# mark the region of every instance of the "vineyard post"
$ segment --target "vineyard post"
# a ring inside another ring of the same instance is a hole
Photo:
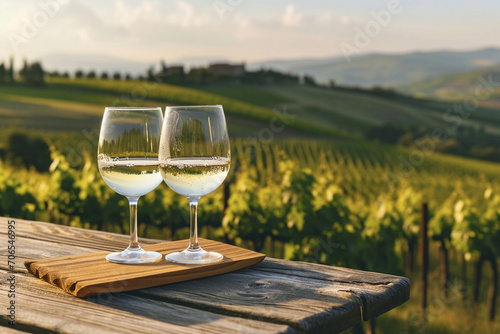
[[[489,303],[489,320],[492,324],[494,322],[496,310],[496,300],[498,292],[498,284],[499,276],[497,263],[497,259],[493,253],[490,250],[488,253],[488,259],[490,263],[492,272],[490,286],[488,295]]]
[[[224,214],[228,206],[228,202],[230,195],[230,189],[229,191],[230,182],[228,181],[223,183],[223,212]]]
[[[368,331],[367,329],[367,334],[376,334],[376,318],[372,318],[371,320],[370,318],[369,324]]]
[[[422,293],[422,310],[425,312],[427,305],[427,294],[428,282],[427,278],[428,274],[429,259],[428,238],[428,204],[424,202],[421,206],[421,214],[420,237],[420,248],[421,268],[420,273]]]
[[[489,262],[491,266],[491,278],[488,295],[488,299],[489,303],[488,308],[488,318],[491,323],[493,323],[495,318],[496,308],[496,297],[498,289],[498,279],[499,277],[497,264],[497,260],[493,253],[489,250],[487,250],[482,252],[478,261],[476,264],[476,279],[474,289],[474,295],[473,299],[475,304],[478,305],[480,300],[480,291],[482,276],[484,262]]]
[[[223,217],[225,216],[228,205],[228,201],[230,196],[230,183],[231,182],[227,181],[223,183]],[[229,243],[228,237],[226,231],[224,231],[223,234],[223,242],[225,243]]]
[[[449,268],[448,251],[444,238],[441,238],[440,243],[440,247],[439,251],[440,257],[441,284],[441,288],[442,288],[445,295],[446,296],[448,295],[449,277]]]
[[[474,286],[473,301],[476,305],[477,304],[479,303],[480,291],[481,282],[482,278],[482,274],[483,264],[486,258],[484,250],[483,252],[481,252],[480,256],[475,266],[475,279]]]
[[[467,295],[465,292],[465,290],[467,286],[467,261],[465,257],[465,254],[462,253],[460,256],[461,260],[461,284],[464,290],[464,292],[462,295],[462,299],[465,300],[467,296]]]
[[[408,249],[406,253],[406,258],[405,269],[406,275],[409,279],[413,276],[414,258],[414,254],[416,243],[414,239],[410,238],[408,241]]]

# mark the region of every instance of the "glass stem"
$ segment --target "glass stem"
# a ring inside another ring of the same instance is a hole
[[[198,243],[198,239],[197,218],[197,213],[198,203],[199,197],[197,198],[188,198],[190,207],[190,243],[188,249],[190,251],[199,251],[201,248]]]
[[[138,241],[137,224],[137,204],[139,197],[136,197],[132,198],[128,198],[129,202],[130,212],[130,238],[129,249],[136,250],[140,248]]]

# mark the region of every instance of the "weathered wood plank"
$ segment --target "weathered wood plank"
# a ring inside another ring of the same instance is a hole
[[[151,310],[151,305],[162,303],[190,309],[194,314],[201,311],[237,319],[249,319],[264,324],[264,328],[275,323],[282,324],[286,330],[294,329],[300,332],[314,332],[337,333],[360,322],[362,315],[365,320],[374,317],[406,301],[409,294],[409,281],[405,278],[342,268],[312,264],[271,259],[267,259],[260,264],[248,269],[215,277],[113,295],[112,298],[133,298],[147,310]],[[18,222],[19,250],[18,255],[23,259],[38,259],[106,250],[111,251],[123,249],[128,244],[128,237],[119,235],[73,228],[45,223],[16,220]],[[143,240],[143,244],[159,242],[155,240]],[[19,273],[26,272],[23,266],[18,266]],[[120,307],[111,302],[108,307]],[[73,308],[72,304],[68,302],[67,307]],[[0,249],[0,254],[5,254],[4,250]],[[1,238],[5,231],[0,231]],[[5,265],[0,262],[0,269]]]
[[[330,289],[336,289],[340,286],[340,291],[350,292],[361,298],[363,305],[362,312],[363,320],[368,320],[376,317],[402,304],[408,300],[410,296],[410,282],[407,278],[386,274],[375,273],[345,268],[306,263],[304,262],[296,262],[291,266],[289,261],[270,258],[258,265],[253,267],[254,270],[283,274],[289,276],[305,277],[309,280],[313,279],[326,280]]]
[[[235,316],[250,316],[260,320],[290,325],[299,331],[323,332],[328,333],[341,331],[353,326],[361,320],[361,300],[357,297],[345,292],[329,289],[326,282],[316,281],[309,281],[305,278],[289,277],[285,275],[264,273],[250,269],[227,274],[220,278],[214,277],[196,281],[196,285],[185,282],[135,291],[130,293],[149,299],[160,300],[187,306]]]
[[[233,317],[160,301],[150,300],[127,294],[108,294],[86,299],[80,299],[72,296],[55,287],[50,285],[27,274],[16,274],[16,321],[28,328],[42,329],[48,331],[75,333],[210,333],[218,334],[230,332],[247,333],[295,333],[295,331],[287,326],[262,322],[254,319]],[[4,284],[0,288],[0,296],[6,296],[6,288]],[[6,305],[3,299],[0,305]]]

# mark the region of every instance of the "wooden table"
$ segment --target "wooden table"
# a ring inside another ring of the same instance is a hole
[[[129,242],[126,236],[39,222],[16,220],[15,267],[12,271],[8,265],[8,245],[7,226],[9,218],[0,218],[1,227],[0,236],[0,270],[1,276],[0,307],[2,314],[1,333],[38,332],[91,333],[329,333],[337,333],[351,328],[362,321],[376,317],[409,300],[410,284],[408,278],[336,267],[266,258],[262,263],[249,268],[226,274],[135,291],[100,295],[79,299],[29,274],[23,264],[24,260],[45,258],[99,251],[115,251],[124,249]],[[9,326],[6,318],[10,300],[8,296],[10,286],[6,280],[15,274],[15,313],[16,327]],[[155,243],[159,240],[141,239],[142,244]]]

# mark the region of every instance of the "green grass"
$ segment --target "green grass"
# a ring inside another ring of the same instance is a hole
[[[281,110],[285,109],[289,113],[319,125],[326,125],[335,129],[360,135],[370,126],[370,123],[363,119],[357,119],[348,113],[332,108],[332,102],[336,97],[329,92],[322,89],[290,85],[281,86],[271,85],[263,85],[258,87],[250,85],[240,85],[238,86],[220,86],[204,88],[201,90],[236,99],[253,104]],[[311,94],[315,97],[310,99]]]
[[[364,134],[367,128],[389,122],[399,122],[419,125],[434,126],[443,125],[442,117],[451,104],[436,101],[417,99],[406,96],[380,96],[373,93],[346,89],[332,89],[298,86],[268,85],[254,86],[242,85],[237,87],[223,86],[204,88],[205,91],[215,92],[220,95],[242,99],[249,103],[271,106],[280,105],[293,115],[317,124],[323,124],[338,130],[360,135]],[[496,119],[497,126],[500,119]],[[492,124],[489,118],[488,123]]]
[[[3,127],[18,127],[62,130],[66,127],[72,130],[95,128],[99,126],[104,106],[120,105],[125,106],[148,106],[185,105],[223,104],[225,110],[229,129],[231,136],[246,136],[257,135],[261,129],[271,128],[270,121],[277,117],[274,110],[222,96],[184,87],[136,81],[93,80],[89,79],[74,80],[62,79],[51,79],[46,86],[37,88],[18,85],[0,87],[0,115]],[[286,123],[285,131],[272,134],[277,138],[290,137],[325,138],[349,138],[350,136],[322,124],[316,124],[308,120],[283,115],[279,117]]]
[[[142,104],[143,100],[156,101],[169,105],[208,105],[219,104],[223,105],[226,115],[249,119],[255,121],[265,122],[269,127],[269,122],[276,116],[273,110],[244,102],[223,96],[209,93],[194,89],[171,85],[137,81],[122,81],[90,79],[71,80],[63,79],[53,79],[50,83],[57,86],[63,85],[81,88],[100,92],[113,93],[120,97],[125,105],[128,103]],[[312,134],[326,136],[349,137],[346,133],[342,133],[322,124],[315,124],[306,119],[300,119],[286,115],[282,117],[288,128],[311,135]],[[140,101],[134,100],[134,96],[138,97]]]
[[[296,86],[266,86],[210,87],[201,90],[170,85],[154,85],[138,81],[66,80],[52,80],[43,88],[32,88],[19,85],[0,87],[0,117],[4,128],[0,136],[0,142],[4,141],[10,130],[29,127],[30,133],[48,138],[62,151],[70,149],[77,152],[89,145],[94,150],[104,106],[129,102],[147,106],[162,106],[176,104],[222,104],[226,111],[229,129],[232,136],[255,136],[259,130],[269,126],[273,107],[285,108],[294,116],[285,132],[275,134],[296,139],[273,143],[273,152],[284,152],[298,165],[304,167],[315,166],[323,153],[330,159],[340,159],[332,164],[331,173],[352,186],[345,188],[352,200],[363,203],[363,195],[368,194],[366,203],[373,203],[375,197],[388,191],[389,185],[385,177],[385,170],[397,170],[401,157],[408,160],[413,150],[355,140],[341,134],[338,130],[359,134],[369,127],[389,120],[441,126],[443,113],[450,105],[446,103],[402,97],[386,98],[352,91]],[[500,164],[434,153],[428,156],[404,181],[413,188],[425,194],[432,211],[446,199],[457,184],[462,183],[465,191],[473,197],[481,198],[487,182],[500,183]],[[458,333],[465,332],[498,333],[498,324],[490,330],[486,324],[485,303],[481,304],[476,317],[473,313],[470,298],[449,303],[433,311],[431,320],[427,323],[421,322],[419,311],[419,286],[414,276],[410,301],[377,319],[378,330],[382,333]],[[439,301],[438,272],[434,253],[430,277],[429,302]],[[335,143],[302,140],[315,137],[335,139]],[[495,125],[496,114],[480,121]],[[125,97],[133,94],[141,98],[136,100]],[[27,183],[35,181],[24,174]],[[91,132],[90,137],[83,134],[83,130]],[[280,173],[274,165],[275,173]]]
[[[475,306],[472,300],[474,277],[473,266],[470,262],[467,267],[467,279],[465,287],[459,277],[459,260],[456,251],[450,251],[450,291],[448,295],[444,295],[439,285],[439,274],[438,247],[437,243],[430,242],[430,267],[428,279],[428,308],[425,316],[421,309],[422,297],[420,279],[417,273],[411,277],[411,289],[409,301],[377,318],[376,323],[378,332],[384,333],[433,334],[478,333],[495,334],[500,332],[500,324],[498,320],[500,304],[500,298],[497,298],[497,320],[493,323],[488,323],[487,310],[487,299],[488,285],[491,273],[489,266],[485,266],[483,274],[479,304]]]
[[[211,93],[248,103],[265,107],[271,107],[285,105],[294,101],[292,99],[273,93],[265,89],[259,87],[248,85],[243,85],[239,86],[228,86],[206,87],[200,88],[200,90]]]
[[[31,115],[34,121],[29,124],[30,129],[39,122],[45,122],[43,126],[50,126],[41,116],[54,116],[51,111],[68,111],[63,119],[55,119],[54,124],[56,129],[62,128],[66,120],[70,120],[69,112],[98,118],[80,124],[87,126],[91,123],[98,124],[104,106],[112,105],[149,106],[213,104],[222,104],[225,110],[230,131],[232,136],[256,136],[261,129],[270,129],[270,122],[275,116],[275,110],[289,114],[285,131],[273,133],[276,138],[361,138],[370,127],[390,122],[424,125],[429,128],[452,126],[443,120],[443,116],[450,107],[450,103],[401,96],[385,97],[353,90],[320,88],[295,85],[286,86],[272,85],[260,85],[216,86],[193,88],[147,82],[88,79],[71,80],[65,79],[50,79],[45,88],[31,88],[20,85],[0,87],[0,115],[5,117],[3,125],[19,126],[25,121],[13,116],[24,110],[23,117]],[[464,125],[485,126],[488,132],[500,133],[500,115],[487,108],[478,108],[469,119],[462,120]],[[69,125],[76,129],[79,125]]]
[[[493,85],[498,81],[498,74],[500,71],[499,65],[494,67],[486,68],[464,72],[445,75],[425,80],[420,81],[400,87],[402,91],[410,93],[420,97],[433,98],[450,101],[461,101],[470,96],[475,96],[476,92],[476,88],[483,84],[478,78],[483,77],[487,82],[490,74],[496,74],[492,77]],[[480,93],[491,93],[487,100],[500,100],[500,88],[494,87],[494,91],[487,91],[483,88]]]
[[[101,105],[104,103],[109,103],[115,99],[116,99],[116,95],[105,91],[96,90],[91,93],[80,90],[68,85],[62,85],[48,84],[47,87],[31,87],[19,84],[15,85],[5,85],[0,87],[0,97],[4,100],[13,100],[11,99],[19,100],[19,97],[24,97],[46,99],[73,102],[78,102],[88,104],[96,104]]]

